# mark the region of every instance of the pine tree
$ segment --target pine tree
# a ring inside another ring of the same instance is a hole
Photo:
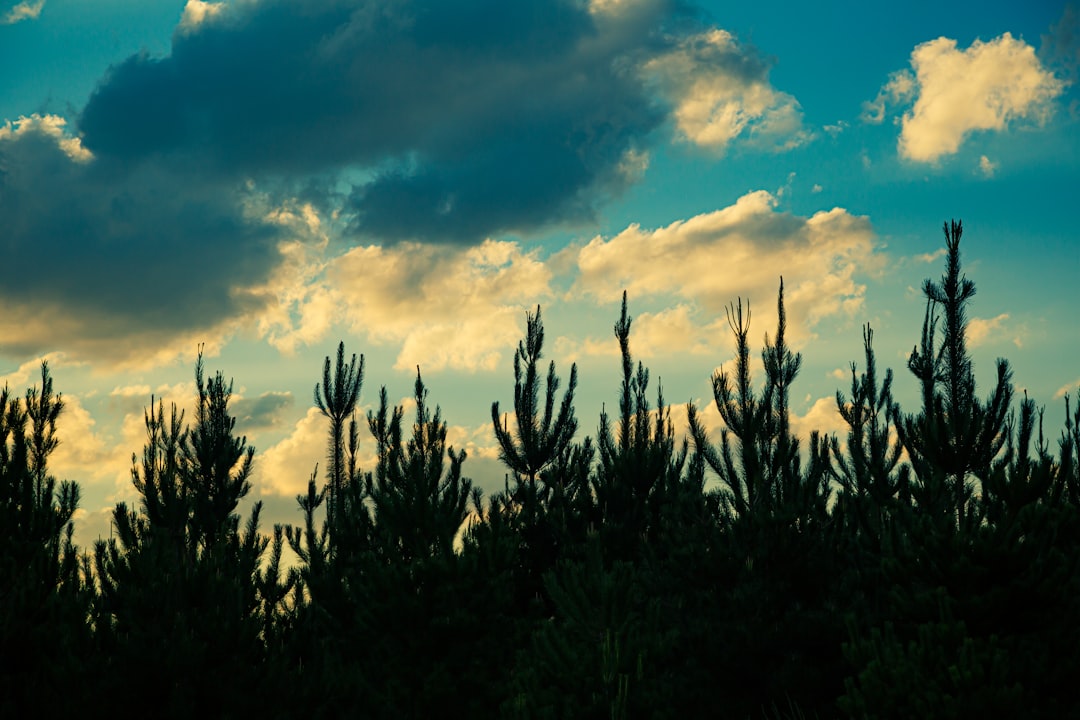
[[[810,437],[807,465],[803,466],[799,440],[791,433],[789,392],[801,366],[801,357],[786,345],[786,319],[782,280],[777,303],[778,324],[774,342],[766,335],[762,357],[766,378],[760,394],[754,390],[750,369],[749,333],[751,312],[740,300],[728,307],[727,318],[737,345],[733,375],[723,368],[713,375],[713,395],[724,424],[718,447],[712,444],[693,404],[688,409],[689,428],[697,451],[721,480],[718,501],[723,544],[718,550],[726,585],[717,591],[719,607],[711,611],[721,626],[712,631],[727,637],[727,646],[715,654],[713,673],[721,674],[740,700],[735,713],[758,713],[771,704],[793,702],[827,710],[827,702],[839,693],[840,639],[842,625],[834,607],[838,597],[828,581],[839,563],[828,541],[829,502],[828,447],[815,431]],[[698,706],[692,712],[715,712],[715,708]]]
[[[520,342],[514,358],[515,391],[514,404],[516,424],[516,433],[512,435],[505,417],[500,417],[500,406],[497,401],[492,404],[492,418],[495,434],[500,447],[500,460],[517,475],[534,485],[542,470],[557,459],[570,444],[577,429],[577,423],[574,417],[573,398],[577,383],[576,364],[572,365],[567,389],[559,408],[557,417],[553,414],[556,395],[560,382],[556,374],[554,360],[549,364],[542,416],[539,404],[539,384],[538,365],[542,355],[544,332],[539,305],[535,314],[527,313],[527,336]]]
[[[462,466],[466,458],[465,450],[457,451],[446,445],[447,427],[437,406],[433,416],[427,404],[427,392],[418,369],[414,390],[416,412],[411,439],[405,442],[402,437],[403,408],[396,406],[387,419],[388,402],[385,388],[381,391],[379,412],[368,413],[369,428],[376,441],[379,459],[374,475],[369,477],[368,494],[371,498],[380,550],[388,554],[387,559],[407,565],[433,558],[446,558],[452,555],[454,540],[466,517],[466,508],[471,490],[471,482],[462,476]]]
[[[345,446],[345,421],[351,418],[355,410],[363,383],[364,367],[364,358],[353,355],[349,363],[345,363],[344,343],[340,341],[333,373],[329,356],[325,360],[322,384],[314,387],[314,403],[330,422],[327,477],[329,490],[328,495],[327,516],[330,528],[331,547],[333,548],[336,518],[344,511],[344,487],[347,481]],[[350,436],[355,437],[354,431],[350,430]]]
[[[50,472],[47,462],[59,443],[55,428],[65,406],[61,395],[55,394],[47,362],[41,361],[41,386],[28,389],[24,399],[13,397],[6,385],[0,394],[0,649],[0,715],[20,716],[31,713],[58,714],[69,712],[79,704],[79,696],[60,696],[53,690],[81,669],[89,651],[88,613],[91,594],[87,564],[73,544],[74,516],[81,496],[77,482],[58,482]]]
[[[687,439],[677,451],[669,407],[664,404],[662,388],[658,388],[655,418],[647,399],[649,371],[639,362],[635,371],[630,347],[630,332],[632,319],[628,314],[627,297],[624,291],[620,318],[613,328],[620,347],[622,376],[617,434],[612,433],[610,421],[606,411],[602,412],[597,440],[600,461],[593,478],[593,486],[600,519],[605,532],[612,536],[614,557],[628,560],[636,558],[645,535],[657,535],[661,530],[661,515],[666,506],[679,496],[689,448]],[[701,492],[701,482],[695,482],[697,493]]]
[[[112,513],[115,538],[95,544],[95,567],[100,592],[94,620],[100,646],[108,658],[104,687],[117,693],[132,683],[129,693],[167,717],[184,717],[195,713],[234,714],[255,706],[247,692],[258,686],[264,656],[258,587],[260,562],[269,540],[257,532],[261,503],[255,504],[242,531],[236,506],[250,488],[253,451],[234,433],[235,421],[228,411],[232,388],[219,372],[208,382],[204,380],[201,352],[196,365],[197,406],[195,426],[188,428],[175,404],[167,417],[162,402],[144,414],[147,436],[141,460],[133,454],[132,481],[141,498],[139,512],[120,502]]]
[[[973,365],[966,346],[967,305],[975,293],[975,284],[962,275],[959,245],[962,234],[962,223],[955,221],[944,225],[946,243],[946,271],[938,284],[927,278],[923,287],[927,305],[921,341],[909,357],[908,367],[921,384],[922,408],[918,415],[895,416],[896,429],[910,460],[915,478],[911,490],[919,511],[934,519],[941,530],[951,532],[949,528],[971,530],[980,523],[978,503],[974,502],[976,487],[973,480],[983,481],[989,475],[993,461],[1005,444],[1005,425],[1012,397],[1011,373],[1007,361],[999,359],[996,364],[996,383],[986,402],[977,399]],[[943,319],[941,345],[936,340],[938,319]]]

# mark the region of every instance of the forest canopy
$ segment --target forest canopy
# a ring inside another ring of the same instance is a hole
[[[45,361],[37,384],[20,396],[4,387],[0,400],[0,716],[148,713],[163,717],[431,717],[447,713],[521,718],[846,717],[855,718],[1080,717],[1080,700],[1070,690],[1080,659],[1080,458],[1080,393],[1064,401],[1064,427],[1044,430],[1044,408],[1015,391],[1010,364],[1002,358],[978,383],[969,350],[968,312],[976,291],[961,265],[962,224],[949,222],[942,275],[924,282],[925,313],[901,378],[878,368],[872,327],[863,326],[863,351],[835,402],[847,432],[798,436],[791,426],[791,397],[803,360],[788,344],[783,280],[776,301],[778,323],[760,349],[751,346],[749,299],[735,298],[725,313],[737,354],[710,379],[721,428],[708,427],[702,407],[687,407],[687,428],[676,428],[662,390],[635,355],[627,294],[612,332],[620,348],[618,406],[603,410],[595,437],[582,435],[574,405],[578,370],[546,362],[542,308],[530,312],[513,360],[513,393],[492,400],[491,419],[507,481],[487,498],[470,479],[467,453],[448,442],[446,422],[418,368],[409,407],[393,405],[383,387],[377,407],[362,415],[357,404],[368,367],[341,343],[323,367],[312,397],[326,424],[325,459],[297,498],[296,523],[262,527],[260,502],[240,513],[259,456],[239,430],[231,406],[234,382],[196,362],[194,413],[153,401],[144,411],[145,443],[130,469],[138,504],[116,504],[111,536],[80,548],[72,534],[81,487],[49,470],[65,405]],[[920,400],[906,409],[893,398],[894,381],[912,383]],[[364,468],[360,448],[372,446],[377,461]]]

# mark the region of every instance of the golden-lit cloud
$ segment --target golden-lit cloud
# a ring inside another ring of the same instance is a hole
[[[1054,394],[1054,399],[1061,399],[1071,395],[1075,392],[1080,393],[1080,376],[1077,379],[1060,387]]]
[[[1011,341],[1018,349],[1024,344],[1022,336],[1008,325],[1009,319],[1009,313],[1002,313],[995,317],[972,317],[968,324],[968,343],[973,349],[994,341],[1003,339],[1003,336],[1012,336]]]
[[[325,451],[327,440],[327,420],[317,408],[312,407],[294,426],[291,433],[283,440],[261,452],[256,459],[254,474],[255,484],[261,494],[276,494],[290,497],[306,492],[308,481],[318,465],[320,476],[316,478],[317,485],[321,487],[325,470]]]
[[[311,204],[292,201],[272,208],[266,212],[265,220],[283,229],[288,237],[277,245],[282,259],[265,284],[250,291],[263,299],[263,304],[256,320],[257,334],[283,353],[292,354],[300,347],[308,346],[323,339],[340,316],[339,308],[342,301],[327,283],[324,276],[327,266],[326,251],[329,244],[329,235],[319,214]]]
[[[732,346],[729,329],[726,324],[720,325],[713,319],[703,320],[697,310],[689,304],[683,303],[654,312],[633,313],[633,299],[631,299],[631,351],[635,359],[645,360],[666,355],[714,355]],[[558,356],[566,362],[575,362],[582,356],[620,357],[619,341],[611,334],[602,338],[592,336],[579,340],[561,335],[556,341],[555,348]]]
[[[731,33],[717,27],[681,40],[675,49],[646,63],[644,71],[675,106],[674,119],[681,136],[698,145],[721,151],[737,138],[770,149],[788,149],[810,140],[810,133],[803,128],[801,108],[795,98],[774,88],[768,80],[769,64],[749,49],[741,45]]]
[[[835,396],[829,396],[816,399],[803,415],[792,412],[790,417],[792,433],[804,443],[808,442],[811,432],[818,431],[822,436],[835,435],[842,439],[846,436],[848,428],[838,410]]]
[[[1062,93],[1065,83],[1043,66],[1032,46],[1008,33],[988,41],[975,40],[968,49],[958,49],[956,40],[942,37],[921,44],[913,50],[910,59],[911,69],[894,73],[873,102],[867,104],[864,120],[881,123],[890,105],[908,106],[900,121],[901,129],[898,145],[900,157],[917,162],[931,162],[956,153],[969,134],[978,131],[1002,131],[1017,120],[1027,120],[1037,124],[1045,123],[1053,111],[1052,101]]]
[[[515,242],[489,240],[473,248],[404,243],[390,247],[373,246],[357,247],[334,260],[326,275],[340,297],[346,321],[354,331],[364,333],[375,343],[401,343],[395,367],[402,370],[420,365],[424,371],[445,369],[493,370],[504,352],[511,351],[519,339],[526,309],[550,294],[551,273],[533,252],[523,252]]]
[[[701,345],[700,335],[688,334],[680,344],[676,336],[691,316],[708,318],[694,324],[707,325],[723,321],[726,306],[738,298],[751,299],[754,316],[752,334],[754,342],[775,329],[775,305],[780,276],[784,277],[790,341],[798,345],[807,341],[815,324],[829,316],[852,316],[863,306],[865,286],[855,279],[860,274],[877,272],[883,260],[875,253],[876,238],[867,218],[852,215],[840,208],[819,212],[808,218],[776,211],[777,198],[765,190],[746,194],[731,206],[652,230],[633,225],[610,239],[596,237],[578,252],[579,276],[575,292],[608,301],[626,289],[631,299],[655,296],[671,298],[673,303],[688,306],[666,317],[672,326],[664,333],[664,341],[675,343],[673,350],[685,352]]]
[[[225,6],[225,2],[206,2],[202,0],[188,0],[185,6],[179,23],[176,29],[177,33],[184,34],[196,31],[200,25],[220,14]]]
[[[35,113],[28,116],[21,116],[14,122],[7,120],[0,128],[0,142],[23,139],[35,134],[54,140],[59,148],[71,160],[77,163],[87,163],[93,159],[93,154],[83,146],[80,138],[72,135],[66,131],[67,121],[62,117],[50,114],[40,115]]]

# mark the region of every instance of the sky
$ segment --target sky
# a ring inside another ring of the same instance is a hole
[[[995,357],[1009,358],[1017,387],[1045,407],[1050,438],[1064,425],[1064,396],[1080,387],[1080,334],[1075,317],[1080,248],[1076,219],[1080,166],[1080,9],[1062,2],[752,3],[676,0],[324,0],[318,3],[283,0],[0,0],[0,380],[19,393],[38,380],[43,357],[66,404],[51,469],[83,488],[76,533],[83,544],[107,536],[114,503],[136,500],[129,468],[145,437],[142,414],[153,396],[192,410],[196,353],[203,347],[207,370],[233,378],[237,428],[258,451],[251,500],[264,501],[264,525],[300,522],[295,499],[325,453],[326,423],[313,404],[313,388],[339,341],[366,360],[361,406],[370,410],[381,388],[407,406],[418,369],[449,427],[449,442],[469,453],[464,472],[489,494],[504,484],[491,427],[491,403],[512,410],[514,352],[529,312],[541,307],[546,351],[564,382],[576,362],[578,437],[595,436],[602,407],[617,407],[620,368],[613,328],[625,289],[633,322],[630,348],[661,385],[680,433],[690,401],[719,429],[709,378],[734,358],[725,309],[740,299],[751,306],[754,353],[775,333],[777,291],[783,277],[790,343],[804,358],[792,395],[796,431],[843,432],[834,393],[850,389],[852,360],[863,366],[862,327],[871,324],[880,367],[894,369],[897,399],[913,412],[918,392],[904,362],[918,339],[925,305],[920,285],[943,272],[944,221],[963,219],[963,267],[979,290],[969,309],[969,335],[980,392],[989,393]]]

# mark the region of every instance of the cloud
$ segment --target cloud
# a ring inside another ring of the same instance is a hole
[[[226,2],[205,2],[201,0],[188,0],[185,6],[179,23],[176,29],[177,36],[196,32],[203,23],[209,22],[219,15],[226,6]]]
[[[918,45],[910,56],[911,69],[895,72],[874,101],[865,105],[863,119],[869,122],[882,122],[890,105],[900,105],[908,108],[902,116],[898,150],[901,157],[917,162],[932,162],[957,152],[967,137],[974,131],[1003,131],[1020,119],[1043,125],[1053,111],[1053,100],[1063,92],[1065,83],[1044,67],[1031,46],[1007,33],[988,41],[975,40],[967,50],[958,49],[956,41],[943,37]]]
[[[863,304],[865,286],[856,281],[857,274],[878,271],[882,259],[875,253],[875,236],[867,218],[854,216],[839,207],[806,218],[776,211],[777,198],[765,191],[755,191],[741,197],[732,206],[650,231],[634,224],[611,239],[595,238],[578,252],[579,276],[574,290],[609,302],[625,288],[631,297],[654,296],[673,297],[710,318],[724,318],[724,308],[738,297],[753,299],[755,339],[762,337],[765,331],[774,332],[776,294],[781,274],[785,282],[785,303],[789,319],[790,341],[804,343],[814,325],[827,316],[854,314]],[[766,307],[766,324],[760,324],[759,308]]]
[[[980,172],[987,178],[993,177],[1000,164],[992,161],[985,155],[981,155],[979,160],[978,167]]]
[[[985,344],[993,339],[1005,329],[1010,314],[1004,313],[992,318],[987,319],[981,318],[970,318],[967,328],[967,339],[972,348]]]
[[[679,355],[715,355],[721,345],[726,351],[731,344],[726,325],[721,329],[713,319],[703,321],[697,308],[683,303],[654,312],[633,313],[631,300],[631,351],[635,359],[643,361],[660,356]],[[619,357],[620,351],[617,339],[612,334],[603,338],[589,337],[579,341],[562,335],[555,342],[556,353],[567,362],[576,362],[581,356]]]
[[[78,122],[88,147],[97,153],[130,160],[160,157],[203,164],[217,173],[300,176],[351,170],[345,206],[354,232],[376,239],[476,242],[492,234],[591,218],[597,202],[620,191],[630,182],[621,170],[627,158],[642,153],[649,134],[664,120],[632,67],[664,12],[660,3],[646,3],[635,13],[605,13],[598,19],[579,3],[553,0],[520,4],[474,0],[459,3],[338,0],[315,5],[267,0],[256,3],[188,3],[167,57],[133,56],[113,68],[91,97]]]
[[[280,424],[283,414],[294,405],[294,398],[291,392],[266,392],[254,398],[235,397],[230,407],[231,413],[237,420],[238,429],[242,433],[249,433],[253,430],[275,427]]]
[[[681,39],[676,49],[650,60],[645,66],[645,71],[671,99],[675,107],[674,118],[679,131],[688,141],[721,151],[737,138],[745,136],[751,144],[778,150],[787,149],[807,142],[812,135],[803,128],[801,108],[795,98],[772,87],[767,78],[771,63],[752,50],[740,45],[731,33],[716,28]]]
[[[1080,75],[1080,14],[1071,1],[1065,5],[1061,18],[1042,36],[1039,56],[1069,82],[1075,82]]]
[[[915,255],[914,258],[917,262],[928,264],[934,263],[939,259],[945,256],[947,252],[946,248],[942,247],[930,253],[926,253]],[[909,287],[909,291],[914,289]]]
[[[0,18],[0,25],[11,25],[22,21],[38,19],[45,5],[45,0],[22,0]]]
[[[306,492],[308,482],[318,463],[321,474],[325,469],[325,449],[327,441],[327,422],[318,409],[313,407],[295,424],[289,436],[262,452],[256,460],[254,474],[254,484],[258,487],[260,494],[276,494],[286,496],[294,496]],[[316,478],[317,486],[321,487],[323,480],[321,475]]]
[[[4,243],[6,280],[0,288],[0,352],[23,356],[52,350],[60,337],[72,356],[103,358],[126,365],[149,365],[192,353],[200,341],[214,345],[236,319],[259,308],[264,300],[246,291],[246,287],[264,282],[281,259],[276,243],[285,237],[279,226],[262,220],[264,199],[248,185],[189,176],[170,168],[146,164],[127,169],[89,152],[78,138],[67,136],[62,118],[32,115],[0,129],[0,242]]]
[[[336,0],[315,4],[273,0],[227,3],[188,1],[166,57],[135,54],[109,70],[79,117],[79,128],[90,151],[129,163],[164,159],[218,176],[274,178],[285,184],[319,177],[325,207],[340,210],[350,232],[365,241],[430,241],[472,244],[493,236],[594,221],[598,207],[642,177],[658,127],[673,116],[682,134],[699,145],[721,149],[737,138],[752,146],[779,150],[807,140],[797,101],[770,86],[768,61],[723,30],[703,27],[687,6],[662,0],[539,0],[522,4],[469,0],[449,4],[436,0]]]
[[[825,436],[830,435],[835,435],[840,438],[844,438],[849,428],[838,411],[835,396],[817,398],[804,415],[791,412],[791,429],[794,435],[802,440],[804,449],[811,433],[816,430]]]
[[[471,249],[406,243],[390,248],[371,246],[355,248],[335,260],[328,270],[328,279],[340,297],[346,320],[355,332],[365,333],[372,342],[402,344],[394,367],[405,370],[420,364],[425,372],[451,368],[470,370],[493,370],[504,352],[513,348],[519,339],[526,309],[549,294],[550,273],[534,252],[524,253],[515,242],[490,240]]]
[[[14,396],[22,396],[24,390],[30,387],[40,385],[42,360],[47,362],[50,369],[50,374],[54,376],[57,369],[65,367],[78,366],[82,364],[69,358],[65,352],[53,352],[43,356],[21,363],[17,369],[6,374],[0,376],[0,386],[6,386]]]
[[[1077,379],[1060,387],[1054,394],[1054,399],[1061,399],[1077,390],[1080,395],[1080,378]]]

